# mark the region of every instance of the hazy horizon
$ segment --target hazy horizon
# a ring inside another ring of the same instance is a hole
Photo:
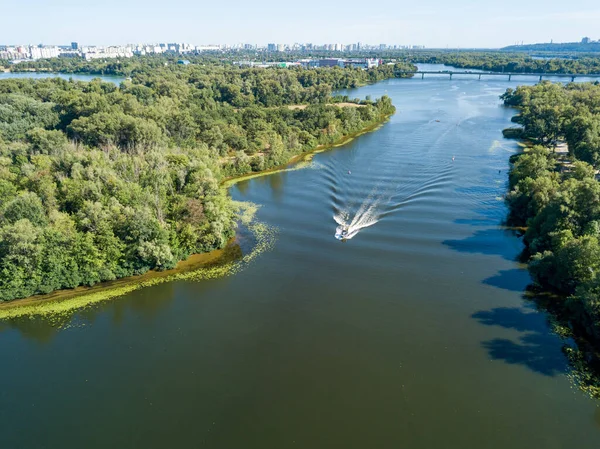
[[[437,0],[428,0],[419,3],[382,0],[375,7],[365,8],[364,3],[356,0],[324,2],[308,0],[298,4],[284,4],[270,0],[259,0],[253,3],[231,0],[224,11],[220,4],[200,5],[188,0],[176,0],[166,3],[155,0],[105,1],[100,4],[85,4],[72,0],[26,0],[19,3],[12,1],[3,8],[6,18],[17,18],[27,12],[27,27],[21,20],[7,20],[0,35],[0,44],[34,44],[63,45],[75,41],[85,45],[106,45],[148,42],[184,42],[194,44],[231,44],[246,43],[264,45],[268,43],[354,43],[400,45],[424,45],[429,48],[499,48],[517,43],[562,42],[578,42],[585,36],[600,40],[600,29],[596,26],[600,18],[600,9],[595,1],[582,0],[575,9],[563,4],[532,0],[526,4],[516,0],[490,5],[472,0],[457,0],[451,4]]]

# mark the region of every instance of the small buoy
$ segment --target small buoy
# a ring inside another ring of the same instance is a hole
[[[456,160],[455,159],[454,155],[452,158],[452,161]]]
[[[351,171],[349,169],[348,174],[351,174]]]

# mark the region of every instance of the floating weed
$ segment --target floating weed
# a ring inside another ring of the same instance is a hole
[[[491,144],[488,150],[489,153],[495,153],[496,151],[504,149],[503,146],[503,142],[502,142],[498,140],[494,140]]]
[[[582,353],[578,350],[570,346],[566,346],[563,350],[572,368],[572,369],[567,375],[570,381],[593,399],[600,399],[600,381],[597,374],[590,367]]]
[[[177,280],[200,281],[224,277],[240,272],[261,254],[272,249],[276,239],[276,229],[254,219],[258,208],[257,204],[242,202],[235,202],[240,223],[245,226],[253,237],[254,244],[250,252],[235,260],[222,263],[216,263],[191,271],[175,273],[167,276],[156,277],[141,281],[134,281],[128,284],[114,288],[109,287],[95,292],[90,292],[64,299],[35,301],[24,304],[15,303],[0,309],[0,320],[28,317],[33,318],[42,317],[56,327],[63,328],[69,325],[70,319],[73,311],[78,310],[125,295],[139,289]]]
[[[232,201],[233,206],[236,212],[238,219],[242,224],[246,226],[250,226],[255,217],[258,210],[259,206],[255,204],[250,202]]]

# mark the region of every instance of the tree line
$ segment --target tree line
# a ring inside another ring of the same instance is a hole
[[[145,55],[137,55],[126,58],[100,58],[87,61],[79,57],[66,57],[48,58],[31,61],[24,61],[14,65],[7,65],[12,72],[43,71],[56,73],[93,74],[101,75],[132,76],[134,73],[152,68],[156,69],[167,65],[176,65],[179,60],[184,59],[193,64],[221,66],[233,65],[234,61],[251,60],[257,62],[294,61],[312,56],[305,53],[267,53],[263,54],[246,51],[234,51],[224,52],[210,51],[197,54],[179,55],[172,53]],[[394,77],[393,68],[387,65],[383,65],[366,70],[361,70],[354,73],[357,83],[363,84],[389,78]],[[410,63],[403,61],[397,61],[399,71],[406,71],[417,70]],[[331,53],[323,55],[311,55],[317,58],[332,57],[348,57],[344,55]]]
[[[600,73],[600,57],[583,57],[574,59],[556,58],[534,58],[524,53],[500,52],[441,51],[415,52],[406,58],[408,62],[419,63],[444,64],[460,68],[481,70],[497,72],[530,73],[550,73],[567,74],[574,73],[583,74]]]
[[[337,140],[382,120],[396,110],[388,97],[358,102],[358,107],[341,107],[331,94],[334,88],[349,88],[371,79],[372,72],[341,68],[316,70],[282,69],[247,69],[215,64],[180,66],[149,65],[137,67],[131,78],[118,86],[97,79],[86,83],[60,79],[8,79],[0,81],[0,300],[4,301],[143,273],[151,269],[168,269],[191,254],[223,247],[234,234],[235,216],[229,196],[219,185],[225,177],[274,167],[288,161],[291,156]],[[289,108],[302,103],[303,108]]]
[[[561,53],[595,53],[600,52],[600,43],[596,42],[583,43],[581,42],[573,42],[569,43],[542,43],[508,46],[501,49],[502,51],[532,52]]]
[[[386,63],[399,64],[399,68],[404,71],[416,70],[415,63],[444,64],[467,69],[477,69],[496,72],[582,74],[600,73],[600,56],[594,53],[574,54],[559,57],[550,53],[542,57],[533,57],[517,46],[514,51],[429,50],[388,49],[339,52],[324,51],[268,52],[258,52],[254,50],[214,51],[185,55],[184,58],[195,64],[227,65],[239,60],[249,60],[257,62],[290,61],[306,58],[380,58]],[[41,59],[34,61],[25,61],[15,65],[4,63],[13,72],[36,70],[40,71],[130,76],[137,71],[147,67],[159,67],[165,64],[176,64],[181,57],[175,54],[167,53],[156,55],[135,56],[130,58],[120,58],[98,59],[87,61],[79,57]],[[391,76],[383,74],[390,68],[385,65],[377,69],[370,69],[369,75],[361,82],[374,81]]]
[[[537,284],[565,295],[562,305],[573,326],[589,337],[596,345],[600,344],[600,184],[597,179],[597,171],[600,166],[600,86],[596,83],[560,85],[546,82],[533,86],[521,86],[514,90],[510,89],[501,97],[507,105],[520,108],[514,120],[523,126],[523,136],[537,144],[527,151],[514,157],[509,177],[509,192],[507,196],[510,224],[527,228],[524,235],[530,273]],[[556,150],[564,141],[568,146],[568,155]]]

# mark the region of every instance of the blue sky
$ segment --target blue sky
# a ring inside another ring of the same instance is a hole
[[[527,43],[578,41],[584,36],[600,39],[600,1],[585,0],[573,2],[553,0],[508,0],[493,2],[482,0],[379,0],[370,2],[363,0],[302,0],[298,2],[267,0],[210,0],[105,0],[89,3],[78,0],[0,0],[0,13],[3,17],[0,28],[0,43],[24,44],[29,43],[61,44],[77,41],[83,44],[112,44],[136,42],[187,42],[193,44],[226,43],[286,43],[303,42],[322,43],[351,42],[424,45],[431,47],[499,47],[523,41]]]

